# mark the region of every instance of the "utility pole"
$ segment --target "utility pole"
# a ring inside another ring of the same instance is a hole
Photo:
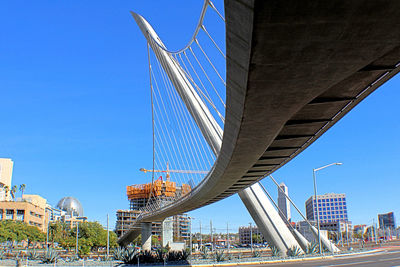
[[[214,247],[213,236],[212,224],[212,220],[210,220],[210,239],[212,251],[214,251]]]
[[[107,214],[107,261],[109,258],[109,214]]]
[[[200,250],[202,247],[202,229],[201,220],[199,221],[200,225]]]
[[[251,249],[252,254],[253,252],[253,240],[252,236],[253,234],[252,227],[252,223],[251,222],[249,223],[250,227],[250,235]]]
[[[228,252],[229,254],[230,247],[229,234],[229,230],[228,221],[227,224],[227,239],[226,237],[227,241],[227,246]]]
[[[189,221],[190,225],[189,224],[190,229],[189,227],[190,235],[190,243],[189,241],[190,245],[190,255],[192,255],[192,246],[193,248],[192,243],[192,217],[189,217]]]
[[[79,221],[76,221],[76,253],[78,256],[78,240],[79,226]]]
[[[47,224],[46,239],[46,253],[48,250],[48,248],[49,244],[48,246],[49,234],[49,228],[50,230],[49,225],[49,220]]]
[[[349,234],[348,227],[348,223],[346,220],[346,232],[347,246],[348,250],[349,248]]]

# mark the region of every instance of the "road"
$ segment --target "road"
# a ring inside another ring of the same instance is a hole
[[[301,261],[280,263],[272,264],[265,264],[265,266],[317,266],[332,267],[339,266],[337,267],[346,266],[400,266],[400,247],[393,247],[391,248],[383,248],[382,247],[383,251],[370,254],[337,257],[328,259],[317,260]],[[260,266],[259,264],[254,266]],[[253,265],[245,265],[247,266],[251,266]]]

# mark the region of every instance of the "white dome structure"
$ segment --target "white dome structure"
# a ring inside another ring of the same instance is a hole
[[[76,198],[72,197],[64,197],[58,202],[57,207],[58,208],[70,215],[76,217],[82,217],[83,215],[83,208],[81,204]]]

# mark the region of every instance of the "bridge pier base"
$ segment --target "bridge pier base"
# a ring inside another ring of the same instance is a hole
[[[283,256],[287,254],[287,250],[292,247],[296,246],[302,249],[294,236],[271,203],[259,184],[257,183],[239,192],[240,197],[262,234],[269,244],[275,246]]]
[[[164,247],[168,245],[172,245],[170,244],[173,243],[173,217],[167,217],[162,223],[162,246]]]
[[[152,246],[151,242],[152,232],[152,223],[150,222],[145,222],[141,224],[141,232],[142,246],[142,250],[145,251],[151,251],[151,246]]]
[[[323,244],[323,248],[327,249],[329,252],[334,253],[338,252],[341,250],[337,248],[336,245],[325,236],[324,235],[320,235],[322,246]],[[310,226],[311,230],[314,235],[317,242],[318,242],[318,231],[316,227],[312,226]]]

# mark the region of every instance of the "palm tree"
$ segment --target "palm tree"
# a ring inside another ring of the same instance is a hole
[[[8,194],[10,190],[9,186],[5,185],[7,186],[4,186],[5,194],[5,198],[7,201]]]
[[[11,192],[12,198],[14,201],[15,197],[15,193],[17,192],[17,187],[18,186],[14,185],[11,190],[10,192]]]
[[[19,188],[19,189],[21,192],[21,197],[23,200],[24,189],[25,191],[26,185],[25,184],[21,184]]]

